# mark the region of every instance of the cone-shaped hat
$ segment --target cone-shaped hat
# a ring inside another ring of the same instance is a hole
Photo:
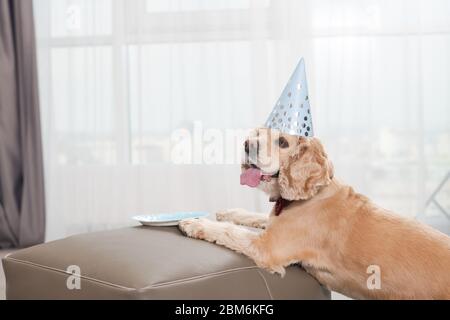
[[[304,60],[302,57],[281,95],[268,119],[265,124],[266,127],[278,130],[283,133],[294,135],[310,137],[314,136],[310,107]]]

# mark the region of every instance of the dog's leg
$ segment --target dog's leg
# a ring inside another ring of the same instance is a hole
[[[245,226],[257,228],[264,229],[266,228],[268,221],[268,216],[264,214],[248,212],[247,210],[238,208],[236,209],[231,209],[220,211],[216,213],[216,217],[217,221],[224,221],[231,222],[235,224]]]
[[[184,220],[179,223],[179,228],[183,233],[192,238],[200,239],[221,245],[245,255],[252,259],[258,266],[266,269],[272,272],[276,272],[284,275],[285,271],[283,266],[272,260],[269,254],[270,250],[267,246],[262,235],[258,232],[252,231],[242,227],[226,222],[218,222],[203,218],[201,219],[190,219]]]

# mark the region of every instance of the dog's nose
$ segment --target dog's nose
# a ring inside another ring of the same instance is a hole
[[[245,153],[248,155],[249,153],[249,140],[246,140],[244,144]]]

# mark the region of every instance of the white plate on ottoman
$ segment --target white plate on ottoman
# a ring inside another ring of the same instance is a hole
[[[178,225],[179,221],[186,219],[205,217],[209,214],[205,212],[176,212],[174,213],[166,213],[146,215],[141,215],[133,217],[133,219],[139,221],[142,225],[151,226],[173,226]]]

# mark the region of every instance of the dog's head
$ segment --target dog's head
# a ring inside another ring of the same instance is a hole
[[[245,160],[242,165],[241,183],[253,187],[258,187],[270,195],[271,200],[275,200],[281,197],[288,200],[304,200],[312,197],[324,186],[329,184],[333,176],[333,168],[331,163],[328,159],[321,142],[316,138],[300,137],[281,133],[277,130],[265,128],[254,129],[244,143],[245,153]]]

